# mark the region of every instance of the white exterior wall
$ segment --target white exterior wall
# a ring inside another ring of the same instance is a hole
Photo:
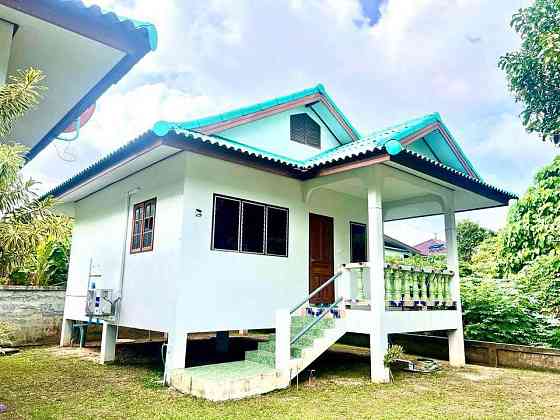
[[[187,176],[185,186],[184,258],[187,281],[178,305],[178,329],[185,331],[204,331],[267,328],[273,327],[275,310],[292,307],[308,294],[308,225],[309,211],[334,217],[335,255],[335,267],[349,260],[349,220],[365,222],[366,208],[354,198],[333,192],[319,192],[314,195],[310,207],[304,203],[299,181],[200,155],[189,154],[187,161]],[[288,258],[211,250],[211,231],[214,193],[236,197],[289,208],[289,233]],[[196,208],[202,210],[202,217],[194,217]]]
[[[289,308],[298,303],[308,294],[309,246],[309,212],[331,217],[334,221],[334,270],[350,260],[350,222],[367,223],[367,200],[321,188],[313,193],[308,203],[304,202],[301,181],[189,152],[182,152],[112,185],[82,200],[75,204],[76,219],[72,245],[65,315],[66,319],[83,319],[90,258],[101,278],[95,279],[97,288],[108,288],[118,291],[124,231],[127,192],[139,187],[139,191],[132,196],[131,213],[133,204],[157,197],[153,251],[136,254],[129,253],[131,219],[127,225],[126,264],[120,325],[150,330],[193,332],[269,328],[274,327],[275,310]],[[289,208],[288,258],[210,250],[214,193]],[[384,318],[389,332],[456,328],[456,319],[445,313],[424,314],[412,312],[402,314],[386,313]],[[351,331],[368,332],[366,312],[351,311]],[[363,281],[369,296],[369,281]],[[200,209],[201,217],[194,216]]]
[[[126,264],[120,325],[160,331],[166,331],[174,316],[176,290],[181,281],[181,240],[183,208],[184,153],[169,158],[110,186],[76,203],[75,207],[76,216],[72,242],[65,312],[65,319],[85,319],[84,312],[90,260],[93,259],[94,271],[103,277],[94,279],[97,288],[119,289],[123,242],[126,219],[127,192],[139,187],[139,191],[131,196],[131,211],[134,204],[156,197],[157,201],[153,251],[135,254],[129,253],[132,220],[130,219],[127,227],[127,241]]]

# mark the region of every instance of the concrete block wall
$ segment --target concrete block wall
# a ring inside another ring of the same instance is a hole
[[[64,309],[65,293],[65,288],[55,287],[0,286],[0,324],[5,324],[10,331],[7,343],[2,344],[14,346],[58,342]]]

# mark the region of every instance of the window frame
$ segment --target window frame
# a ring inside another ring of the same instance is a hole
[[[311,117],[308,113],[304,112],[292,114],[290,116],[290,140],[294,142],[308,146],[317,149],[321,150],[321,125]],[[318,127],[318,144],[313,144],[308,141],[308,123],[305,122],[303,128],[304,135],[303,137],[303,141],[297,140],[299,139],[294,138],[294,131],[292,127],[293,122],[293,118],[302,115],[306,117],[304,120],[307,119],[309,120]]]
[[[261,255],[267,255],[267,248],[266,244],[267,232],[267,219],[268,221],[267,212],[267,205],[260,203],[254,202],[247,200],[240,200],[240,214],[238,238],[239,242],[239,252],[250,254]],[[262,248],[262,252],[252,251],[243,251],[243,225],[245,209],[245,204],[262,207],[263,211],[263,233]]]
[[[213,200],[212,219],[210,249],[213,251],[230,252],[253,255],[262,255],[266,256],[288,258],[289,254],[289,208],[264,203],[240,198],[217,193],[213,193]],[[216,202],[218,198],[239,202],[238,232],[237,245],[237,249],[224,249],[215,247],[216,207]],[[264,210],[263,252],[242,251],[243,245],[242,238],[243,232],[243,203],[262,206]],[[268,209],[270,208],[280,210],[286,212],[286,251],[285,255],[275,254],[268,253]]]
[[[266,205],[265,210],[265,236],[264,240],[265,244],[265,255],[273,256],[278,257],[288,257],[289,251],[289,209],[287,208],[277,206],[273,205]],[[285,255],[279,254],[270,254],[268,251],[268,213],[269,209],[273,209],[283,211],[286,213],[286,240],[285,238],[286,251]]]
[[[130,240],[130,254],[136,254],[146,252],[150,252],[154,250],[156,218],[157,206],[157,197],[153,197],[153,198],[134,204],[132,211],[132,224]],[[144,229],[146,217],[145,218],[146,210],[146,206],[153,203],[153,216],[151,216],[153,220],[151,232],[152,233],[151,242],[150,246],[144,246]],[[135,215],[137,208],[142,208],[141,228],[140,235],[140,248],[133,248],[134,238],[136,236],[135,228],[135,224],[136,220]]]
[[[358,262],[367,262],[369,261],[368,248],[368,233],[367,224],[358,222],[350,221],[349,224],[350,229],[349,230],[350,253],[350,262],[354,262],[353,247],[353,242],[352,227],[353,225],[360,226],[365,228],[365,251],[366,261],[355,261]]]

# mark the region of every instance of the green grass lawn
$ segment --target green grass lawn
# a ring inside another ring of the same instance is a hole
[[[356,418],[560,418],[560,375],[552,373],[509,369],[500,369],[472,366],[462,369],[445,368],[437,373],[427,375],[396,373],[394,384],[376,385],[369,382],[369,360],[364,350],[336,345],[335,350],[328,353],[312,366],[316,373],[316,380],[309,384],[306,373],[302,374],[298,390],[294,384],[288,389],[245,400],[222,403],[214,403],[180,394],[157,383],[161,373],[156,355],[150,357],[122,349],[119,353],[119,361],[113,365],[101,366],[84,357],[78,349],[61,350],[54,347],[29,349],[12,356],[0,357],[0,402],[9,406],[9,412],[0,415],[0,420],[13,418],[58,419],[140,418],[202,418],[206,419],[291,418],[295,419]]]

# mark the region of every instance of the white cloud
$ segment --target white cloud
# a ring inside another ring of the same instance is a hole
[[[322,82],[356,126],[366,132],[414,116],[439,110],[475,165],[486,179],[520,192],[527,186],[536,167],[548,162],[557,150],[536,141],[524,132],[517,117],[518,110],[508,92],[503,74],[497,67],[498,57],[518,45],[517,35],[508,27],[511,14],[529,0],[492,1],[488,0],[390,0],[383,5],[379,22],[374,26],[355,24],[366,19],[358,0],[264,0],[260,1],[196,0],[89,0],[123,15],[153,22],[158,28],[159,48],[144,59],[99,101],[98,111],[74,147],[79,157],[75,163],[61,163],[52,147],[29,165],[28,171],[37,177],[61,180],[114,147],[136,136],[159,119],[177,120],[198,117],[294,91]],[[494,219],[493,226],[503,223],[503,213],[495,212],[480,219]],[[424,235],[431,236],[434,225],[427,221]]]

